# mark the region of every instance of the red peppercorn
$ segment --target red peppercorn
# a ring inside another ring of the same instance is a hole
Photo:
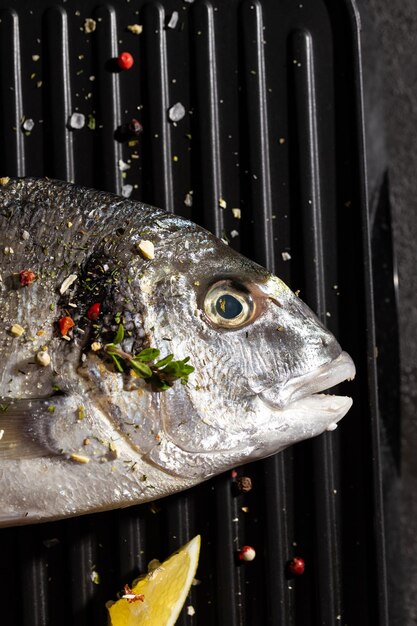
[[[71,317],[67,316],[60,318],[59,323],[60,331],[62,336],[66,336],[68,332],[71,328],[75,326],[75,322],[73,321]]]
[[[289,563],[288,566],[288,571],[293,575],[297,576],[303,574],[305,570],[305,564],[304,560],[300,557],[293,557]]]
[[[256,553],[253,547],[245,545],[240,549],[239,554],[239,559],[243,561],[251,561],[255,558],[256,554]]]
[[[133,65],[134,64],[134,60],[132,56],[129,52],[123,52],[118,55],[117,61],[118,65],[122,70],[126,70],[130,69]]]
[[[101,304],[99,303],[95,303],[88,309],[87,314],[87,318],[92,321],[96,321],[99,317]]]
[[[22,286],[26,286],[34,282],[36,278],[37,278],[35,273],[33,271],[29,270],[23,270],[21,271],[20,272],[20,283]]]

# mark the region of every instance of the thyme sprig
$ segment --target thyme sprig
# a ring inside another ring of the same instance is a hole
[[[190,357],[187,357],[181,360],[174,360],[174,354],[169,354],[161,359],[157,360],[160,355],[160,350],[155,348],[147,348],[134,355],[129,354],[120,348],[119,345],[124,339],[124,329],[123,324],[120,324],[112,343],[107,344],[104,349],[113,362],[118,372],[125,373],[127,366],[138,376],[143,379],[153,387],[159,391],[163,391],[169,389],[178,379],[183,384],[187,384],[189,375],[194,371],[194,367],[188,364]]]

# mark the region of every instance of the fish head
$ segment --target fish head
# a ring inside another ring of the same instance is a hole
[[[183,476],[210,476],[242,463],[271,455],[297,442],[334,429],[353,403],[350,398],[319,393],[355,375],[355,368],[351,359],[310,309],[278,278],[231,249],[205,230],[175,217],[169,217],[156,235],[155,258],[142,266],[136,286],[140,293],[145,314],[144,325],[150,344],[181,359],[189,356],[189,362],[195,369],[187,385],[176,384],[172,389],[159,394],[158,415],[160,432],[157,445],[147,452],[149,460],[170,473]]]

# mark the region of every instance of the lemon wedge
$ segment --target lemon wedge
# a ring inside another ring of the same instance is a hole
[[[132,589],[125,587],[126,594],[108,608],[111,626],[173,626],[177,620],[186,599],[197,569],[200,549],[201,537],[197,535],[161,564],[152,562],[152,569],[138,580]]]

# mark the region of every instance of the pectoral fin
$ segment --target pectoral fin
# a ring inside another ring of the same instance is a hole
[[[48,399],[2,399],[0,403],[0,461],[26,459],[54,456],[58,453],[51,444],[48,435],[51,421],[54,417],[55,411],[59,409],[62,404],[62,399],[59,395]]]

